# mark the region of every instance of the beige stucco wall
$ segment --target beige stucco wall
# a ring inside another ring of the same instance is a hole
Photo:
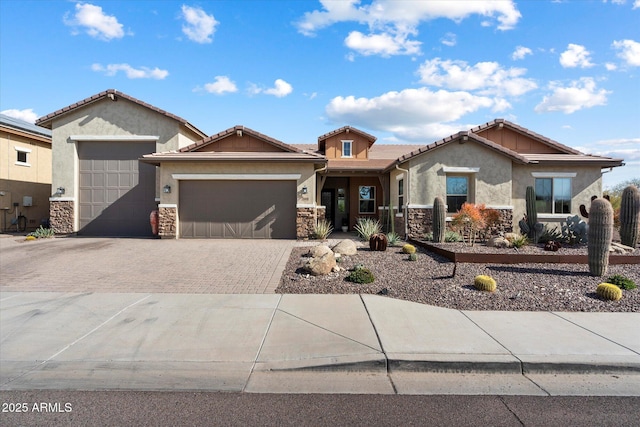
[[[470,201],[474,203],[497,207],[510,206],[512,190],[511,185],[512,160],[472,141],[462,144],[454,142],[418,156],[399,166],[404,169],[409,169],[409,180],[405,179],[405,204],[425,206],[432,206],[435,196],[446,198],[446,174],[443,168],[450,167],[479,168],[478,172],[470,174]],[[397,185],[397,177],[401,172],[397,170],[391,170],[390,190],[393,203],[397,205],[398,190]],[[411,192],[407,201],[407,191]],[[448,173],[453,176],[459,173]]]
[[[52,132],[53,165],[52,178],[53,188],[64,187],[66,191],[63,198],[68,199],[75,198],[77,193],[78,159],[77,142],[69,140],[71,135],[114,135],[127,136],[140,135],[157,136],[156,151],[160,152],[178,149],[200,139],[196,134],[186,129],[178,122],[152,110],[119,97],[116,102],[106,98],[69,113],[53,121]]]
[[[0,209],[4,209],[0,215],[0,230],[5,230],[15,214],[13,203],[19,203],[18,211],[27,217],[27,229],[32,230],[41,225],[49,216],[49,197],[51,193],[51,182],[52,178],[51,163],[52,154],[51,145],[44,137],[37,136],[31,137],[25,134],[2,129],[0,133],[0,193]],[[30,150],[27,155],[27,165],[17,164],[17,147]],[[32,197],[32,206],[23,207],[24,196]]]
[[[162,189],[165,185],[171,185],[171,193],[161,193],[160,204],[178,204],[179,198],[179,181],[173,178],[173,174],[244,174],[248,175],[263,174],[300,174],[301,176],[297,181],[297,205],[313,205],[316,198],[315,191],[316,187],[314,166],[310,163],[272,163],[238,162],[163,162],[160,168],[160,180],[159,185]],[[303,194],[303,187],[307,187],[307,194]]]
[[[588,207],[590,203],[591,196],[595,195],[600,197],[602,194],[602,176],[600,167],[586,166],[575,166],[571,167],[563,166],[514,165],[513,170],[513,189],[514,223],[517,223],[524,215],[526,211],[525,200],[526,186],[535,186],[535,177],[532,176],[532,172],[551,173],[570,173],[575,172],[576,176],[572,178],[572,188],[571,215],[580,215],[579,210],[580,204],[584,204]],[[539,221],[551,225],[557,225],[562,221],[566,220],[567,214],[552,215],[544,214],[538,214]]]

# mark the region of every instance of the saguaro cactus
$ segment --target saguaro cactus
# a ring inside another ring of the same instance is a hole
[[[620,211],[620,231],[621,243],[631,247],[636,248],[638,243],[638,236],[639,228],[638,223],[640,216],[640,190],[636,187],[631,185],[624,189],[622,195]]]
[[[613,209],[610,203],[605,199],[598,198],[592,201],[589,214],[588,247],[588,262],[590,274],[597,276],[603,276],[607,270],[609,259],[609,253],[613,231]]]
[[[436,243],[440,243],[444,241],[445,236],[446,224],[446,220],[445,205],[443,200],[441,197],[437,197],[434,199],[433,212],[433,241]]]
[[[534,188],[531,186],[526,187],[526,209],[528,232],[528,236],[534,243],[538,243],[538,241],[542,233],[544,228],[542,223],[538,223],[537,218],[536,196]],[[521,225],[521,229],[523,228]]]

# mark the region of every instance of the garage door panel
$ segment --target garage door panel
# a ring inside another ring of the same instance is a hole
[[[106,236],[150,236],[149,213],[156,208],[155,197],[155,166],[144,164],[140,168],[138,160],[142,155],[155,151],[155,143],[93,142],[80,142],[79,147],[79,234]],[[141,185],[138,178],[139,174],[146,176]]]
[[[296,204],[296,181],[182,181],[180,185],[179,216],[181,237],[214,238],[295,238]]]

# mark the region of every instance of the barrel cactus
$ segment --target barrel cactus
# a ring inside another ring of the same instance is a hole
[[[608,283],[600,283],[596,289],[596,293],[602,298],[606,300],[612,300],[616,301],[622,299],[622,290],[618,286]]]
[[[491,277],[487,275],[479,275],[474,278],[474,287],[479,290],[483,291],[494,292],[497,287],[496,281]]]
[[[609,259],[609,252],[611,244],[613,231],[613,209],[609,201],[599,198],[592,201],[589,216],[588,245],[588,263],[590,273],[595,276],[603,276],[607,270]]]
[[[433,212],[433,243],[440,243],[444,242],[446,226],[446,220],[445,205],[443,200],[441,197],[437,197],[434,199]]]
[[[376,233],[371,236],[369,240],[369,246],[372,251],[386,251],[388,243],[388,240],[386,235],[382,233]]]
[[[416,253],[416,247],[410,244],[405,244],[402,248],[402,252],[406,254]]]
[[[631,247],[636,248],[638,244],[638,238],[639,228],[638,223],[640,216],[640,190],[636,187],[631,185],[626,187],[623,191],[622,195],[620,211],[620,231],[621,243]]]

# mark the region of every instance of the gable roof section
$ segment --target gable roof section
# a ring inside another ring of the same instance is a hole
[[[284,152],[299,153],[303,153],[303,150],[275,139],[244,126],[240,125],[237,125],[233,127],[191,144],[179,150],[179,152],[193,152],[198,151],[207,146],[231,136],[238,135],[240,136],[246,134],[277,148]]]
[[[579,151],[539,134],[521,126],[504,119],[499,118],[468,130],[468,131],[476,134],[491,128],[500,127],[506,127],[516,132],[527,136],[543,144],[553,148],[563,153],[570,154],[577,154],[575,155],[584,154]]]
[[[0,126],[7,131],[40,140],[41,141],[51,143],[52,132],[48,129],[25,121],[2,114],[0,114]]]
[[[344,126],[340,128],[327,133],[319,137],[318,138],[318,150],[323,151],[326,140],[336,135],[340,134],[344,132],[347,133],[352,132],[357,134],[363,137],[369,141],[368,147],[371,147],[377,139],[376,137],[358,129],[351,126]]]
[[[124,99],[163,115],[178,122],[202,137],[206,137],[206,134],[184,119],[126,94],[114,89],[109,89],[99,93],[51,113],[40,118],[36,121],[36,125],[51,128],[53,120],[66,114],[84,107],[96,102],[107,98],[115,101],[120,98]]]

